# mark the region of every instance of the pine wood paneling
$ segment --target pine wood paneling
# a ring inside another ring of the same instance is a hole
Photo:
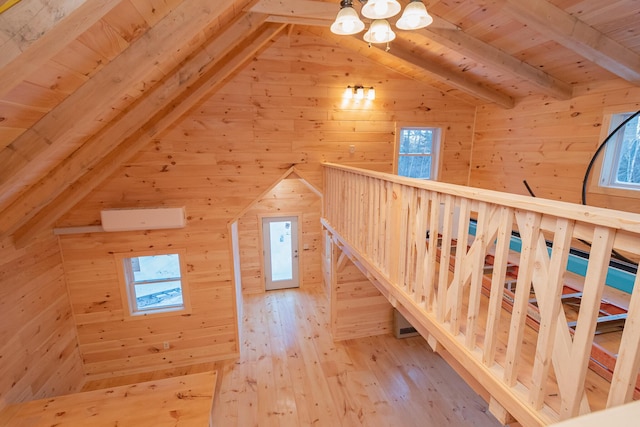
[[[331,323],[333,340],[339,340],[352,339],[387,334],[392,331],[393,317],[393,309],[390,303],[351,261],[347,260],[344,267],[338,272],[336,288],[331,290],[332,294],[332,316]]]
[[[527,180],[537,197],[580,203],[583,180],[589,161],[608,133],[605,118],[615,112],[637,111],[640,107],[637,100],[640,95],[640,89],[620,83],[582,86],[576,97],[569,101],[559,101],[538,97],[532,97],[522,101],[512,110],[507,111],[487,105],[478,108],[469,185],[520,194],[528,194],[522,180]],[[594,192],[590,184],[586,204],[640,213],[640,195],[607,191]],[[591,182],[600,175],[597,165],[591,173]]]
[[[213,242],[205,243],[211,236],[172,230],[164,232],[148,232],[141,236],[131,232],[60,236],[71,300],[78,328],[78,336],[86,373],[90,376],[108,376],[114,372],[124,373],[147,371],[170,364],[177,366],[225,358],[238,352],[235,322],[235,300],[228,269],[214,263],[218,253],[225,253],[229,246],[225,236]],[[114,254],[152,249],[160,251],[181,248],[186,249],[187,278],[191,296],[191,315],[180,314],[125,320],[120,291]],[[171,346],[166,351],[163,347],[165,341]]]
[[[12,403],[53,396],[79,390],[83,382],[83,371],[72,313],[65,284],[59,247],[54,237],[46,235],[28,247],[18,250],[7,240],[0,242],[0,408]]]
[[[165,368],[169,364],[188,364],[235,355],[238,349],[228,224],[274,184],[293,164],[312,185],[322,189],[321,161],[335,161],[385,171],[392,171],[396,120],[405,119],[429,125],[439,124],[447,129],[442,179],[456,182],[467,177],[448,172],[467,168],[470,154],[474,107],[353,55],[315,37],[296,32],[279,38],[213,95],[205,99],[159,137],[144,148],[57,223],[57,227],[99,224],[99,211],[104,208],[167,206],[185,206],[189,221],[185,230],[78,235],[60,237],[86,371],[92,377]],[[173,247],[187,248],[193,315],[123,322],[116,272],[111,253]],[[303,240],[310,248],[303,252],[303,283],[321,283],[320,199],[297,179],[286,179],[239,221],[242,282],[245,292],[262,292],[256,212],[296,212],[302,214]],[[367,105],[343,105],[342,95],[346,86],[359,83],[375,85],[380,98]],[[173,344],[169,351],[161,350],[163,340]],[[355,154],[349,154],[349,144],[357,145]]]

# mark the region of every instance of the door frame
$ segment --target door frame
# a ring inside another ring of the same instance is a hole
[[[297,231],[298,271],[298,287],[303,287],[303,276],[302,237],[302,212],[278,212],[276,213],[258,214],[259,244],[260,273],[262,278],[263,288],[266,293],[266,273],[265,262],[264,243],[263,218],[297,217]]]

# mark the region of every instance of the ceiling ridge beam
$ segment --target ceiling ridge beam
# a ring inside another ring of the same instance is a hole
[[[264,24],[256,29],[252,24],[241,33],[251,39],[238,37],[237,26],[223,36],[234,41],[234,46],[239,46],[237,51],[230,52],[206,65],[195,81],[189,81],[184,91],[182,87],[172,92],[173,96],[167,95],[162,104],[154,107],[155,114],[149,116],[149,105],[143,105],[136,109],[135,116],[138,120],[138,127],[98,162],[86,171],[82,176],[67,184],[64,190],[54,199],[32,211],[28,221],[20,221],[13,237],[17,248],[25,245],[42,231],[53,226],[59,218],[72,208],[139,151],[206,96],[219,89],[234,73],[283,30],[287,25]],[[191,61],[188,68],[197,69],[203,64]],[[65,174],[66,163],[58,167],[58,174]],[[165,92],[164,88],[158,88],[156,96],[162,98]],[[178,79],[185,78],[179,69],[174,75]],[[210,44],[210,49],[216,49],[215,43],[221,43],[219,38]],[[140,117],[149,117],[141,126]],[[73,161],[81,164],[84,159],[78,158]],[[84,153],[91,153],[91,148],[87,147]],[[40,181],[43,185],[47,178]],[[146,113],[140,116],[140,112]]]
[[[27,131],[18,137],[0,152],[0,205],[4,205],[24,190],[24,183],[31,184],[33,179],[50,171],[53,166],[51,162],[65,157],[77,149],[89,135],[76,124],[85,121],[94,122],[101,113],[110,109],[121,100],[130,89],[146,79],[163,57],[186,56],[185,43],[194,39],[217,20],[228,8],[214,6],[210,0],[190,0],[184,1],[74,92],[67,97],[59,104]]]
[[[486,65],[495,67],[514,76],[522,78],[534,84],[547,94],[555,98],[563,100],[571,99],[573,95],[573,89],[572,85],[554,77],[543,71],[509,54],[462,31],[439,28],[429,26],[421,31],[428,38],[444,46],[473,58]]]
[[[121,1],[86,1],[71,13],[29,46],[22,53],[0,68],[0,97],[5,95],[49,60],[72,41],[85,32],[118,5]]]
[[[399,61],[405,66],[416,71],[418,75],[427,74],[433,78],[422,80],[431,83],[435,79],[484,101],[496,104],[508,109],[513,108],[515,101],[511,96],[485,86],[478,82],[472,81],[465,76],[460,75],[430,61],[418,58],[407,50],[403,49],[398,41],[394,42],[392,50],[387,52],[377,48],[370,48],[369,44],[355,37],[336,36],[327,29],[315,28],[309,28],[310,32],[338,44],[340,46],[354,51],[385,67],[390,68],[415,80],[421,80],[413,73],[405,73],[393,66]]]
[[[563,10],[545,0],[506,0],[505,9],[520,21],[603,68],[628,81],[640,85],[640,55],[618,43],[601,32]]]

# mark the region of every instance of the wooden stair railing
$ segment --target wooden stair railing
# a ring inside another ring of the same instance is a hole
[[[629,300],[628,317],[621,335],[614,372],[610,383],[589,372],[589,362],[612,248],[640,259],[640,215],[436,182],[422,181],[332,164],[325,164],[323,225],[337,246],[343,248],[365,268],[375,284],[390,301],[408,314],[419,331],[444,347],[491,394],[493,405],[509,413],[524,426],[542,426],[590,412],[627,403],[633,399],[640,362],[640,288],[637,277]],[[563,284],[571,244],[578,239],[589,241],[592,245],[577,320],[571,332],[562,305]],[[511,313],[501,309],[508,267],[514,263],[519,265]],[[537,331],[526,325],[531,297],[536,299],[539,321]],[[483,291],[485,259],[490,254],[493,258],[490,292]],[[512,230],[517,230],[522,240],[521,252],[510,251],[509,242]],[[441,234],[440,246],[432,243],[427,234]],[[470,218],[477,220],[475,236],[469,233]],[[452,247],[452,241],[469,243]],[[550,252],[546,240],[554,242]]]

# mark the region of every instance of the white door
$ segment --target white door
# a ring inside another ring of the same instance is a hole
[[[265,286],[266,290],[272,290],[299,287],[298,227],[298,217],[292,216],[290,217],[277,217],[263,218],[262,222],[263,230],[263,245],[265,273]]]

